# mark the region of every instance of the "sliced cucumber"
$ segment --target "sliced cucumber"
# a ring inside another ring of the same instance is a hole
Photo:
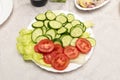
[[[56,34],[55,38],[60,38],[62,36],[60,34]]]
[[[43,22],[41,21],[36,21],[38,22],[34,22],[32,25],[33,28],[39,28],[43,26]]]
[[[44,25],[42,28],[43,34],[45,34],[47,30],[47,29]]]
[[[48,39],[49,38],[44,35],[41,35],[37,37],[35,41],[38,43],[39,42],[44,39]]]
[[[54,29],[50,29],[45,33],[48,34],[53,37],[51,38],[54,39],[56,35],[56,31]]]
[[[65,48],[65,46],[69,46],[71,42],[72,38],[70,35],[62,35],[61,39],[63,47],[64,46]]]
[[[55,13],[51,12],[46,12],[46,16],[48,20],[54,20],[56,17]]]
[[[67,14],[68,22],[72,22],[75,18],[73,14]]]
[[[53,20],[54,21],[49,21],[49,26],[54,29],[58,29],[62,27],[62,23],[61,23],[57,21]]]
[[[74,26],[79,27],[81,28],[83,32],[85,31],[84,26],[80,24],[78,24]]]
[[[71,28],[70,35],[73,37],[80,37],[81,36],[83,32],[81,28],[79,26],[75,26]]]
[[[76,44],[76,40],[77,42],[78,38],[73,38],[70,45],[73,46],[77,45]]]
[[[37,28],[33,30],[35,31],[32,32],[32,37],[31,35],[32,41],[36,43],[36,38],[41,35],[43,34],[43,32],[41,28]]]
[[[49,20],[45,20],[44,23],[44,24],[48,31],[49,28],[48,24],[49,22]]]
[[[70,23],[74,26],[81,23],[80,22],[79,20],[78,20],[74,20]]]
[[[60,13],[59,15],[66,16],[64,13]]]
[[[55,40],[54,38],[54,43],[57,44],[58,44],[62,45],[62,41],[58,38],[56,38]]]
[[[45,35],[48,39],[52,40],[52,36],[48,34],[45,34]]]
[[[70,33],[70,29],[72,28],[72,24],[70,23],[68,23],[64,26],[66,27],[68,32]]]
[[[86,38],[91,44],[93,46],[97,45],[96,44],[96,40],[94,38],[88,37],[90,38]]]
[[[34,18],[38,21],[42,21],[46,19],[46,18],[45,14],[41,13],[42,14],[39,14]]]
[[[45,14],[49,12],[50,12],[54,13],[50,10],[47,10],[45,13]]]
[[[66,23],[67,22],[67,18],[66,17],[62,15],[58,15],[56,18],[56,20],[62,23]]]
[[[67,32],[67,28],[63,27],[59,28],[61,29],[58,29],[57,33],[60,34]]]
[[[83,30],[84,33],[86,31],[86,27],[82,21],[80,24]]]

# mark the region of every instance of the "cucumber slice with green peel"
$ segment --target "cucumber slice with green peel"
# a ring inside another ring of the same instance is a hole
[[[42,14],[39,14],[34,18],[38,21],[44,21],[46,18],[45,14],[41,13]]]
[[[55,44],[58,44],[63,45],[61,40],[58,38],[57,38],[53,40]]]
[[[71,42],[72,38],[70,35],[62,35],[61,38],[62,43],[63,47],[69,46]]]
[[[80,22],[79,20],[78,20],[74,20],[70,23],[74,26],[81,23]]]
[[[58,15],[56,18],[56,20],[62,23],[66,23],[67,22],[67,18],[66,17],[62,15]]]
[[[60,38],[62,36],[60,34],[56,34],[55,38]]]
[[[32,41],[36,43],[36,38],[41,35],[43,35],[43,32],[41,28],[35,28],[37,29],[33,29],[35,30],[33,31],[31,36],[32,40]]]
[[[70,29],[72,28],[72,24],[71,23],[67,23],[65,26],[67,29],[68,33],[70,33]]]
[[[97,45],[96,44],[96,40],[94,38],[88,37],[90,38],[86,38],[91,44],[93,46]]]
[[[44,23],[44,24],[48,31],[49,28],[48,24],[49,22],[49,20],[45,20]]]
[[[55,13],[51,12],[46,12],[46,16],[48,20],[54,20],[56,17]]]
[[[70,45],[73,46],[77,45],[76,44],[76,40],[77,42],[78,38],[73,38]]]
[[[41,21],[36,21],[38,22],[34,22],[32,25],[33,28],[39,28],[43,26],[43,22]]]
[[[50,29],[45,33],[48,34],[53,37],[51,38],[54,39],[56,35],[56,31],[54,29]]]
[[[81,36],[83,32],[81,28],[79,26],[75,26],[73,27],[72,27],[70,31],[70,35],[73,37],[77,37],[76,38]]]
[[[60,13],[59,15],[66,16],[64,13]]]
[[[61,23],[57,21],[53,20],[54,21],[49,21],[49,26],[53,29],[58,29],[62,27],[62,23]]]
[[[72,22],[75,18],[73,14],[67,14],[67,16],[68,22]]]
[[[44,25],[42,28],[43,34],[45,34],[47,30],[47,29]]]
[[[45,13],[45,14],[49,12],[50,12],[54,13],[50,10],[47,10]]]
[[[67,32],[67,28],[63,27],[59,28],[61,29],[58,29],[57,33],[60,34]]]
[[[85,31],[84,26],[80,24],[78,24],[74,26],[79,27],[81,28],[83,32]]]
[[[81,37],[82,38],[86,38],[90,37],[90,33],[86,32],[84,32]]]
[[[41,35],[37,37],[36,40],[37,43],[44,39],[48,39],[49,38],[44,35]]]
[[[45,34],[46,37],[50,40],[52,40],[52,36],[48,34]]]
[[[80,24],[82,27],[84,33],[86,31],[86,27],[82,21]]]

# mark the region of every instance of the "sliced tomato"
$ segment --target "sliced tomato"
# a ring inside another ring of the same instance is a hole
[[[36,44],[34,47],[34,51],[38,53],[39,53],[38,45]]]
[[[54,44],[54,50],[52,51],[57,51],[59,53],[63,53],[63,47],[59,44]]]
[[[45,60],[45,63],[50,64],[51,62],[52,56],[48,53],[49,54],[44,54],[43,57],[44,62]]]
[[[77,58],[78,57],[80,52],[79,52],[77,48],[73,46],[67,46],[66,48],[65,46],[64,53],[68,58],[73,59]]]
[[[53,51],[51,52],[43,55],[43,58],[44,60],[47,64],[51,64],[52,59],[58,54],[61,54],[57,51]]]
[[[86,39],[84,38],[79,38],[76,42],[76,46],[80,52],[84,53],[88,53],[90,51],[92,46],[91,47],[91,43]]]
[[[47,53],[51,52],[54,48],[54,44],[51,40],[47,39],[45,39],[41,40],[38,44],[38,48],[41,53]]]
[[[59,54],[57,55],[52,59],[51,63],[52,67],[56,69],[57,70],[63,70],[69,65],[70,61],[68,57],[64,54]]]

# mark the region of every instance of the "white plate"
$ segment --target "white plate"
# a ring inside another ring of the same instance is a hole
[[[101,4],[95,7],[91,8],[84,8],[80,6],[77,2],[77,0],[74,0],[75,5],[78,9],[82,10],[86,10],[84,11],[89,10],[94,10],[99,8],[102,7],[107,4],[110,0],[107,0],[105,1]]]
[[[10,14],[12,11],[13,5],[13,1],[11,0],[0,0],[0,25],[5,22],[10,15]]]
[[[76,69],[77,69],[85,64],[90,58],[93,53],[93,51],[94,47],[93,46],[91,50],[85,57],[85,61],[81,64],[74,63],[70,63],[66,69],[61,71],[53,69],[52,67],[47,67],[36,63],[37,65],[43,69],[47,70],[48,71],[55,72],[59,73],[72,71]],[[59,9],[58,11],[54,11],[56,14],[63,13],[67,14],[72,12],[60,11]],[[94,37],[94,35],[91,28],[88,28],[87,31],[88,32],[92,35],[89,36]],[[73,13],[71,14],[74,14],[75,18],[81,21],[84,21],[82,18]],[[28,29],[33,29],[31,25],[33,25],[31,24],[37,20],[34,20],[29,24]],[[33,62],[35,62],[34,60]]]

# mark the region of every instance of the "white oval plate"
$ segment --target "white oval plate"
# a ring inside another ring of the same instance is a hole
[[[44,69],[48,71],[60,73],[73,71],[73,70],[77,69],[85,64],[90,58],[93,53],[93,51],[94,47],[93,46],[91,50],[85,57],[85,61],[81,64],[74,63],[70,63],[66,69],[65,70],[61,70],[60,72],[60,70],[56,70],[51,67],[47,67],[39,64],[34,61],[33,62],[43,69]],[[55,12],[57,14],[61,13],[68,14],[69,13],[74,14],[75,18],[81,21],[84,21],[82,18],[73,13],[65,11],[58,10],[56,11],[56,10],[52,12]],[[91,34],[91,35],[89,36],[94,37],[94,35],[91,28],[87,28],[89,29],[85,30]],[[33,25],[31,24],[37,20],[34,20],[29,24],[28,29],[33,29],[31,25]]]
[[[13,1],[11,0],[0,0],[0,25],[4,23],[10,15],[10,14],[12,11],[13,5]]]
[[[101,4],[95,7],[91,8],[84,8],[80,6],[77,2],[77,0],[74,0],[75,5],[78,9],[86,11],[89,10],[94,10],[99,8],[102,7],[107,4],[110,0],[107,0],[105,1]]]

